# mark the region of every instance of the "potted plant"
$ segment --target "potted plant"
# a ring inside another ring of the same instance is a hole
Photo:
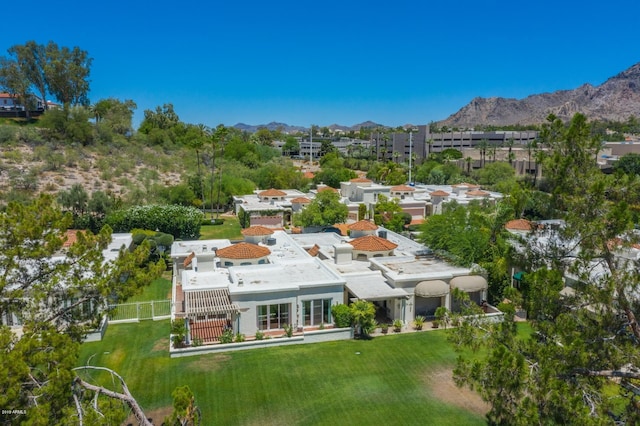
[[[388,332],[389,325],[387,323],[383,323],[382,325],[381,323],[381,330],[382,334],[387,334]]]
[[[397,319],[393,321],[393,326],[394,332],[401,332],[403,324],[402,320],[398,319]]]
[[[414,328],[416,330],[422,330],[424,324],[426,319],[425,318],[424,316],[416,316],[413,322]]]
[[[440,324],[439,320],[434,320],[432,323],[432,328],[439,328],[439,322]]]
[[[435,313],[436,321],[434,321],[434,325],[437,320],[438,325],[442,324],[446,327],[447,324],[449,320],[449,315],[448,317],[449,312],[447,308],[443,306],[439,306],[435,311]],[[438,327],[433,327],[436,328]]]

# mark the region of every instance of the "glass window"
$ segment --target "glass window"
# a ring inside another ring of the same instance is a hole
[[[305,326],[318,326],[322,324],[327,324],[331,323],[330,318],[331,318],[330,309],[332,299],[318,299],[314,300],[303,301],[303,321]]]
[[[281,329],[286,325],[290,324],[290,304],[276,304],[272,305],[261,305],[257,307],[257,322],[258,329],[263,330]]]

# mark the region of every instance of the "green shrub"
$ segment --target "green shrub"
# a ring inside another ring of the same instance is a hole
[[[172,320],[171,327],[172,341],[174,348],[181,348],[185,346],[185,340],[187,331],[186,326],[185,320],[180,318],[173,321]]]
[[[350,308],[348,306],[343,304],[338,304],[331,307],[331,310],[334,321],[336,327],[341,328],[351,327],[353,319]]]
[[[220,343],[225,344],[232,343],[234,339],[234,335],[232,330],[230,329],[226,329],[222,334],[219,339]]]
[[[200,234],[200,228],[203,216],[202,212],[192,207],[173,205],[144,205],[114,212],[107,216],[106,221],[115,232],[131,232],[129,231],[136,228],[143,229],[154,229],[164,233],[171,234],[174,238],[187,239],[197,239]]]
[[[236,333],[234,341],[237,343],[244,342],[245,340],[245,335],[240,333]]]
[[[289,324],[288,324],[284,326],[285,335],[289,338],[292,337],[293,333],[293,326]]]
[[[264,332],[260,331],[262,330],[257,330],[255,334],[255,340],[263,340],[265,337]]]

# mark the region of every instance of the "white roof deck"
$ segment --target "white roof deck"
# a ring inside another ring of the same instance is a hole
[[[406,256],[403,257],[391,256],[389,257],[383,257],[373,258],[370,260],[372,264],[376,269],[380,269],[386,276],[394,282],[404,281],[441,280],[448,280],[457,276],[464,276],[472,274],[472,269],[461,267],[450,264],[440,259],[436,258],[423,259]]]

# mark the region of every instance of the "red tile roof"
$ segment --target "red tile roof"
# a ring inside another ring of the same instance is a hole
[[[67,248],[73,245],[77,240],[77,234],[80,230],[74,230],[70,229],[65,232],[65,240],[63,243],[63,248]]]
[[[461,187],[476,188],[480,188],[480,186],[476,184],[467,183],[463,182],[463,183],[456,184],[451,187],[457,188]]]
[[[316,191],[321,192],[326,191],[339,192],[337,189],[329,186],[325,186],[320,188]]]
[[[447,192],[441,190],[437,190],[432,192],[428,195],[433,196],[447,196],[451,195]]]
[[[276,189],[271,188],[271,189],[263,191],[259,193],[258,192],[258,196],[263,197],[282,197],[288,195],[284,192]]]
[[[348,243],[353,246],[355,250],[374,252],[377,251],[387,251],[395,249],[398,245],[386,239],[373,235],[368,235],[353,240]]]
[[[415,191],[415,188],[412,187],[407,185],[397,185],[399,186],[395,186],[390,189],[393,192],[407,192],[407,191],[411,192]]]
[[[359,183],[372,183],[372,180],[362,177],[358,177],[356,178],[350,179],[350,182]]]
[[[316,176],[315,175],[313,172],[307,171],[305,172],[304,172],[303,176],[308,179],[312,179]]]
[[[273,230],[259,225],[255,225],[248,228],[242,230],[241,233],[245,236],[260,236],[269,235],[273,234]]]
[[[292,203],[307,204],[311,202],[308,198],[304,197],[298,197],[291,200]]]
[[[271,252],[268,248],[244,242],[242,242],[220,249],[216,253],[216,255],[221,258],[234,259],[256,259],[268,256]]]
[[[466,192],[466,195],[471,196],[482,196],[482,197],[491,195],[488,192],[480,190],[472,190]]]
[[[517,219],[509,221],[505,224],[505,228],[509,230],[514,230],[531,231],[533,227],[532,226],[531,222],[525,219]]]
[[[378,229],[378,226],[374,223],[368,220],[361,220],[359,221],[349,225],[348,228],[349,230],[364,231],[374,230]]]

